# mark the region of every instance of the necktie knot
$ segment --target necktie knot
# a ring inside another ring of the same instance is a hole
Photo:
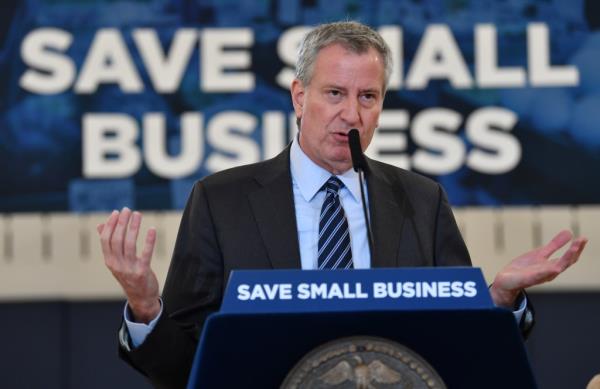
[[[335,194],[337,195],[340,189],[344,184],[337,177],[333,176],[332,175],[324,185],[324,188],[328,194],[329,193]]]

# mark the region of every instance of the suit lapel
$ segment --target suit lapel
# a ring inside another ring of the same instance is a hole
[[[367,173],[367,182],[369,198],[369,205],[373,235],[374,245],[371,261],[372,267],[398,267],[398,255],[401,236],[402,225],[404,221],[404,216],[405,196],[402,190],[402,184],[399,182],[391,182],[389,178],[370,160],[368,160],[369,170]]]
[[[289,146],[273,160],[265,162],[266,167],[262,173],[255,178],[261,188],[248,194],[248,198],[261,236],[273,268],[278,269],[301,268],[300,254],[293,196],[291,176],[289,165]]]
[[[273,160],[265,162],[266,168],[255,178],[259,185],[258,189],[249,193],[248,198],[261,236],[273,268],[278,269],[301,269],[300,253],[289,162],[289,146]],[[372,161],[367,159],[369,167],[367,174],[367,181],[371,222],[373,232],[374,246],[371,261],[372,267],[397,267],[402,227],[405,217],[405,195],[400,181],[394,182]]]

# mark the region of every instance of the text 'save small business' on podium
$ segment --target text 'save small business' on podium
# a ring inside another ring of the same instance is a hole
[[[512,312],[494,306],[480,268],[418,268],[324,271],[280,270],[232,272],[220,312],[209,316],[202,333],[189,380],[188,388],[364,387],[483,388],[537,388],[521,336]]]

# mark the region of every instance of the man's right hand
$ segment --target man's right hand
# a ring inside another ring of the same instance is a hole
[[[126,207],[120,212],[114,210],[105,223],[96,226],[100,237],[102,250],[106,265],[123,289],[127,297],[129,306],[136,322],[148,323],[158,315],[161,308],[159,298],[159,287],[157,278],[150,265],[156,238],[156,229],[150,228],[147,233],[141,254],[138,258],[136,251],[136,243],[141,224],[142,216],[140,212],[133,212]]]

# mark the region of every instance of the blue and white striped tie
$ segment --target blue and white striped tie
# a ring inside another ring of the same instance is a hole
[[[332,176],[325,184],[326,196],[321,211],[319,227],[318,256],[318,269],[349,269],[353,267],[351,247],[348,223],[338,195],[339,190],[344,184],[336,177]]]

